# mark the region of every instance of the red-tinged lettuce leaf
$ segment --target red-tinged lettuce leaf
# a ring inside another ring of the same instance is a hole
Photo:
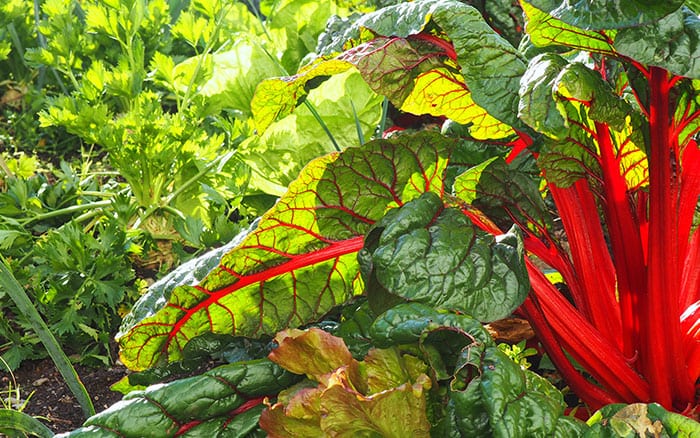
[[[529,4],[548,13],[552,16],[569,24],[584,29],[612,29],[638,26],[645,23],[654,22],[675,11],[683,5],[683,0],[673,0],[661,2],[652,2],[641,0],[593,1],[582,1],[576,2],[556,0],[521,0],[522,5]]]
[[[257,228],[241,243],[222,258],[220,264],[197,285],[176,287],[168,296],[154,300],[148,294],[141,299],[148,304],[140,307],[139,319],[133,318],[128,326],[122,327],[119,339],[121,360],[131,369],[142,370],[182,358],[183,349],[190,340],[207,332],[252,337],[271,335],[284,328],[302,325],[318,319],[334,307],[363,291],[356,257],[363,244],[364,233],[391,208],[399,206],[426,191],[444,193],[443,178],[453,141],[435,134],[421,134],[371,142],[360,148],[317,159],[308,165],[286,194],[260,221]]]
[[[211,370],[201,375],[151,386],[144,390],[132,392],[106,410],[89,418],[81,428],[60,436],[67,437],[111,437],[139,438],[150,434],[161,437],[190,436],[225,437],[241,437],[256,429],[264,397],[271,397],[298,381],[300,377],[284,370],[267,359],[226,365]]]
[[[343,366],[356,366],[356,362],[342,339],[331,335],[324,331],[317,328],[313,328],[306,330],[290,329],[279,332],[274,338],[279,347],[270,352],[269,359],[286,369],[297,374],[306,374],[308,378],[320,381],[323,375],[328,374]]]
[[[573,418],[564,415],[566,404],[561,393],[546,379],[528,370],[523,369],[496,347],[477,347],[469,351],[469,355],[464,357],[464,365],[478,368],[478,376],[471,380],[464,391],[454,390],[450,391],[451,409],[453,409],[454,426],[465,436],[527,437],[532,436],[552,436],[561,437],[580,436],[587,428],[585,424]],[[457,386],[453,381],[453,389]]]
[[[281,395],[278,402],[265,410],[261,416],[260,425],[272,437],[345,436],[371,435],[393,437],[400,437],[410,435],[429,437],[430,424],[426,416],[426,392],[432,384],[425,373],[427,366],[418,359],[410,355],[401,356],[396,349],[382,350],[372,349],[362,364],[351,358],[341,339],[319,329],[311,329],[308,335],[298,331],[290,333],[291,337],[284,337],[277,350],[269,356],[283,367],[291,366],[291,370],[312,376],[318,383],[317,387],[300,386],[290,389],[294,392]],[[341,359],[332,357],[340,350]],[[318,373],[337,366],[328,373]],[[364,372],[357,372],[360,366]]]
[[[291,78],[274,79],[261,83],[252,105],[258,127],[263,130],[277,116],[286,114],[296,106],[310,80],[349,67],[348,63],[357,67],[370,86],[378,93],[387,95],[396,107],[408,112],[448,117],[462,123],[474,123],[477,138],[496,137],[501,138],[515,134],[510,126],[519,125],[516,115],[518,82],[525,69],[524,58],[509,43],[490,28],[475,8],[453,0],[421,1],[389,7],[363,17],[342,36],[356,46],[333,58],[318,60]],[[443,31],[445,35],[420,34],[431,21]],[[274,102],[274,106],[267,103],[263,99]]]
[[[557,55],[545,54],[533,58],[523,79],[520,92],[522,98],[519,110],[521,118],[535,129],[549,137],[550,141],[545,141],[545,148],[539,159],[539,165],[544,171],[548,181],[560,187],[567,187],[584,176],[590,177],[594,183],[600,177],[602,165],[617,166],[629,189],[637,189],[648,184],[648,168],[646,154],[640,147],[644,145],[644,133],[641,115],[615,93],[599,74],[578,63],[569,63]],[[605,124],[606,132],[601,131],[596,123]],[[607,144],[606,150],[602,150],[603,144]]]
[[[498,237],[488,234],[477,229],[458,208],[445,208],[442,200],[436,194],[428,192],[399,208],[390,211],[375,226],[368,238],[360,256],[363,276],[367,283],[367,293],[371,300],[374,293],[387,294],[404,300],[413,301],[439,308],[464,312],[479,320],[488,322],[508,316],[523,302],[529,290],[529,281],[523,258],[522,242],[518,234],[513,232]]]
[[[605,406],[592,415],[587,422],[590,427],[582,437],[591,438],[603,436],[608,437],[651,436],[694,437],[700,435],[700,423],[680,414],[667,411],[661,405],[654,403],[647,404],[641,403],[635,403],[630,405],[614,404]]]

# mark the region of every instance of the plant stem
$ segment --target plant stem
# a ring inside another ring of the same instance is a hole
[[[686,403],[694,401],[694,382],[689,381],[680,343],[681,339],[679,303],[680,279],[680,264],[678,234],[678,176],[674,169],[679,160],[671,146],[670,111],[670,85],[667,71],[657,67],[650,67],[650,97],[649,114],[650,136],[649,183],[649,225],[647,274],[648,290],[643,299],[644,323],[642,362],[651,387],[651,398],[668,409],[673,409],[673,405],[684,408]]]
[[[4,258],[0,254],[0,288],[4,289],[14,302],[19,310],[29,321],[33,329],[47,350],[67,385],[78,401],[81,406],[85,416],[89,417],[95,414],[95,410],[88,393],[66,355],[31,301],[11,272]]]
[[[74,213],[84,211],[84,210],[95,209],[111,205],[111,200],[105,200],[103,201],[98,201],[86,204],[76,205],[60,209],[37,215],[26,220],[23,224],[25,227],[30,224],[39,221]]]

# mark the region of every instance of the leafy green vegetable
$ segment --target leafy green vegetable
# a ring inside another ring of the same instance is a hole
[[[186,343],[198,335],[208,332],[248,336],[270,335],[283,328],[309,323],[361,291],[356,255],[371,224],[382,217],[388,207],[410,200],[423,190],[442,191],[441,170],[446,165],[447,144],[437,136],[425,135],[369,143],[362,149],[351,149],[313,161],[274,208],[263,217],[254,231],[238,246],[222,258],[221,263],[198,285],[175,288],[168,301],[155,302],[146,295],[143,299],[155,304],[148,317],[122,328],[120,340],[122,362],[135,369],[145,369],[167,359],[178,360]]]
[[[435,308],[444,308],[465,312],[478,319],[487,322],[506,317],[518,307],[527,294],[529,285],[522,257],[522,243],[515,232],[503,235],[496,241],[492,236],[477,230],[468,218],[456,208],[445,208],[442,200],[434,193],[429,192],[397,209],[392,210],[373,227],[361,256],[364,276],[368,285],[366,292],[371,298],[377,289],[397,297],[430,305]],[[372,233],[382,233],[377,239],[372,238]]]
[[[564,415],[565,404],[561,394],[549,381],[532,372],[523,370],[496,347],[488,347],[480,351],[471,351],[467,361],[470,365],[479,367],[480,375],[472,380],[464,391],[451,391],[450,396],[456,419],[456,426],[464,436],[493,436],[497,437],[520,436],[579,436],[586,428],[584,424],[570,417]]]
[[[142,437],[146,430],[163,437],[173,437],[185,434],[213,436],[243,436],[256,428],[261,404],[265,396],[274,396],[281,390],[299,380],[297,376],[287,372],[268,360],[261,360],[220,366],[201,375],[178,380],[165,384],[153,385],[142,391],[134,391],[125,396],[123,400],[104,411],[89,418],[80,429],[59,436],[67,437],[116,437]]]
[[[587,424],[592,427],[582,436],[587,437],[631,437],[651,435],[665,437],[691,437],[700,432],[700,424],[680,414],[668,412],[659,405],[654,403],[650,404],[636,403],[628,405],[615,404],[604,407],[592,415]]]
[[[399,437],[409,433],[422,437],[428,437],[430,427],[425,413],[426,393],[432,384],[425,373],[425,365],[413,356],[401,355],[395,350],[371,350],[363,362],[355,361],[342,340],[318,329],[303,331],[296,330],[281,332],[276,338],[280,346],[270,354],[270,359],[292,372],[305,374],[319,385],[315,386],[303,385],[281,395],[278,403],[270,406],[261,416],[260,425],[271,437],[308,436],[354,436],[365,434],[392,437]]]
[[[646,1],[634,0],[626,0],[607,2],[581,2],[573,4],[556,0],[523,0],[555,18],[574,26],[584,29],[608,29],[632,27],[647,23],[654,22],[678,9],[684,1],[676,0],[665,2],[656,2],[650,3]]]

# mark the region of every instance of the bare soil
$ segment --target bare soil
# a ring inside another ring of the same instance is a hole
[[[71,431],[81,426],[85,420],[81,407],[73,396],[51,359],[24,361],[20,368],[13,372],[17,387],[19,387],[21,398],[25,400],[30,397],[24,412],[38,418],[56,433]],[[76,365],[76,370],[92,399],[96,411],[100,412],[122,398],[122,394],[108,388],[127,374],[126,367],[116,365],[109,367],[93,368]],[[15,384],[9,374],[0,372],[0,391],[6,390],[10,382],[14,388]]]

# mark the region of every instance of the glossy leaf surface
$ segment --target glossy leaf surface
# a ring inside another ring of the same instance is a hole
[[[87,420],[82,427],[61,437],[143,437],[146,432],[159,437],[194,436],[227,437],[243,436],[256,428],[264,396],[274,396],[280,391],[298,381],[299,377],[282,369],[267,359],[257,361],[220,366],[201,375],[151,386],[144,390],[131,392],[121,401]]]
[[[370,240],[363,250],[368,254],[362,258],[371,262],[371,266],[363,265],[363,273],[367,279],[370,275],[385,290],[392,295],[438,308],[450,309],[464,312],[482,321],[491,321],[508,316],[524,299],[529,289],[529,282],[522,258],[522,243],[515,233],[502,235],[497,242],[492,235],[479,231],[463,213],[455,208],[444,208],[443,201],[434,193],[426,193],[419,198],[391,211],[375,225],[375,230],[382,230],[377,242]],[[370,297],[373,292],[371,281],[367,290]]]
[[[362,292],[356,255],[370,226],[382,217],[388,208],[399,206],[426,191],[443,192],[443,175],[452,142],[434,135],[426,134],[387,141],[376,141],[360,149],[349,149],[342,153],[318,159],[307,166],[299,179],[291,185],[287,194],[260,221],[256,230],[251,233],[235,248],[223,257],[219,265],[198,284],[178,287],[165,299],[154,300],[147,295],[142,300],[149,303],[139,312],[143,319],[131,320],[132,325],[123,327],[120,341],[122,362],[134,370],[146,369],[166,360],[180,360],[185,345],[193,338],[207,332],[256,337],[313,321],[353,295]]]
[[[652,2],[641,0],[591,1],[574,2],[554,0],[523,0],[526,2],[556,18],[572,25],[585,29],[608,29],[637,26],[646,23],[656,21],[676,10],[682,5],[683,1],[677,0],[662,2]]]

